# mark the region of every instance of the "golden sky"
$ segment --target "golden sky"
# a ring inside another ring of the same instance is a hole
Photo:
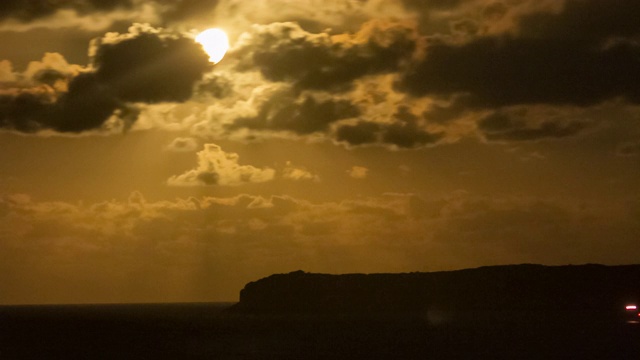
[[[511,263],[571,264],[590,263],[623,264],[640,262],[640,24],[640,3],[633,0],[254,0],[60,0],[3,0],[0,12],[0,304],[201,301],[234,301],[245,283],[271,274],[299,270],[330,273],[432,271]],[[209,28],[222,28],[229,36],[230,49],[219,63],[213,64],[194,36]]]

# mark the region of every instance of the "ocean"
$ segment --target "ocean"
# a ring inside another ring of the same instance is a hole
[[[297,317],[228,315],[225,311],[232,303],[189,303],[181,304],[65,305],[47,306],[0,306],[0,359],[271,359],[640,359],[640,325],[586,313],[582,314],[540,316],[536,314],[465,314],[452,321],[442,314],[398,318],[386,317]]]

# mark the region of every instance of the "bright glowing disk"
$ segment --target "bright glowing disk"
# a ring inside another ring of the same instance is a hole
[[[228,38],[226,34],[223,30],[214,28],[203,31],[203,32],[196,36],[195,41],[202,45],[206,53],[210,56],[210,60],[214,63],[220,62],[226,53],[229,48],[229,42]]]

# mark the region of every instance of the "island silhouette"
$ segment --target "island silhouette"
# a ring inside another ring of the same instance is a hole
[[[474,318],[499,314],[503,317],[536,316],[543,314],[572,314],[576,316],[610,317],[624,313],[625,306],[640,301],[640,265],[609,266],[592,264],[580,265],[552,266],[522,264],[517,265],[491,266],[453,271],[400,273],[396,274],[349,274],[337,275],[310,273],[297,271],[286,274],[277,274],[249,283],[241,290],[240,301],[229,309],[229,313],[241,314],[284,315],[331,315],[428,317],[432,322],[438,322],[440,318]]]

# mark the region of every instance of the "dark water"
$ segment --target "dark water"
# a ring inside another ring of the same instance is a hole
[[[164,304],[160,305],[105,305],[0,307],[0,359],[503,359],[640,359],[640,324],[629,324],[617,318],[587,314],[475,314],[465,314],[454,317],[441,314],[427,314],[421,317],[403,318],[380,317],[371,319],[306,317],[289,318],[228,316],[221,312],[228,304]]]

